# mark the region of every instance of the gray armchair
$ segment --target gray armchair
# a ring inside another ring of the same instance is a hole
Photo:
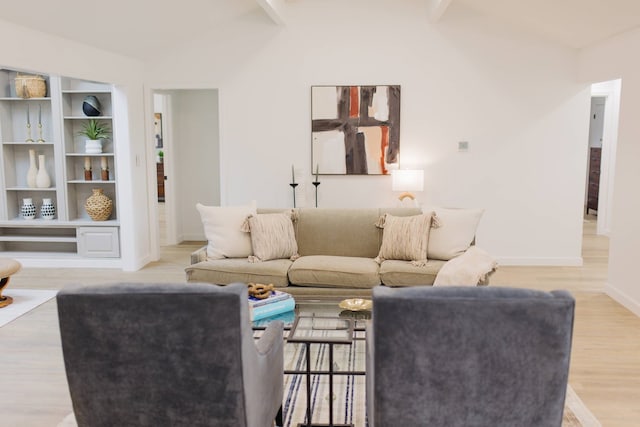
[[[391,288],[379,287],[373,289],[373,318],[367,333],[367,410],[369,426],[431,426],[463,427],[561,426],[570,359],[575,300],[565,291],[546,292],[530,290],[493,287],[451,287]]]
[[[102,427],[121,426],[221,426],[268,427],[275,421],[281,426],[283,387],[283,326],[281,322],[272,322],[258,341],[254,341],[248,311],[246,285],[238,283],[222,287],[209,284],[151,284],[128,283],[111,285],[90,286],[60,291],[57,297],[62,346],[67,377],[75,415],[79,426]]]

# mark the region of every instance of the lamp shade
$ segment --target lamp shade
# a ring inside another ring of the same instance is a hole
[[[395,191],[409,192],[416,191],[423,191],[424,185],[424,170],[405,170],[399,169],[391,171],[392,177],[392,190]]]

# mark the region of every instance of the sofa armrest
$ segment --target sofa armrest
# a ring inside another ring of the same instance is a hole
[[[191,253],[190,258],[190,264],[193,265],[203,261],[206,261],[207,257],[207,246],[204,246]]]

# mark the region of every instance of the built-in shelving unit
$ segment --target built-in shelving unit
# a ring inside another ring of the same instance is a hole
[[[47,89],[45,97],[23,98],[17,96],[14,82],[19,71],[0,68],[0,249],[4,256],[81,259],[86,258],[116,258],[120,257],[117,185],[116,144],[113,137],[103,141],[102,153],[94,154],[85,153],[85,137],[78,134],[87,120],[96,119],[113,131],[114,123],[112,85],[44,74]],[[100,188],[113,202],[113,212],[107,221],[93,221],[85,211],[84,204],[94,188]],[[29,187],[27,176],[33,153],[38,160],[43,156],[45,167],[50,179],[50,186],[45,188]],[[101,104],[101,116],[87,118],[82,109],[83,100],[89,95],[95,96]],[[44,198],[52,199],[57,211],[54,219],[41,219],[40,207]],[[32,199],[37,209],[36,219],[25,219],[20,215],[23,199]],[[87,179],[84,168],[91,165],[91,179]],[[109,177],[103,177],[101,171],[106,166]]]

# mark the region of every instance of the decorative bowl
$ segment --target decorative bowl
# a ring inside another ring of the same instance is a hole
[[[346,299],[340,302],[339,305],[340,308],[352,311],[367,311],[372,309],[372,300],[365,299],[359,298],[355,298],[353,299]]]

